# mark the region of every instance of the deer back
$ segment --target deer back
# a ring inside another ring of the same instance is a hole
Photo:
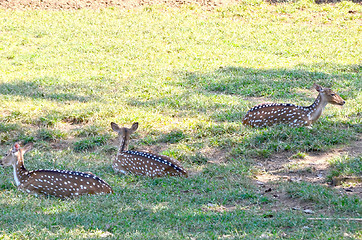
[[[279,124],[284,123],[294,127],[307,125],[310,123],[309,121],[307,108],[299,106],[292,104],[286,104],[268,103],[266,104],[261,104],[256,106],[252,108],[248,111],[243,119],[243,124],[252,126],[257,127],[271,126],[275,124]]]
[[[74,171],[60,170],[38,170],[34,171],[30,171],[28,174],[28,179],[23,182],[19,187],[23,191],[36,195],[40,194],[56,196],[61,198],[70,197],[87,194],[102,194],[113,193],[113,191],[109,184],[104,181],[100,178],[92,174]]]
[[[143,175],[152,177],[173,176],[187,176],[186,170],[182,167],[178,161],[169,157],[161,155],[146,152],[132,151],[124,151],[119,153],[113,164],[113,168],[117,171],[124,173],[129,172],[133,173],[137,175]]]

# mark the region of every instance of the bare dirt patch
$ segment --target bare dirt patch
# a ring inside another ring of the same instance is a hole
[[[310,154],[303,159],[295,159],[291,158],[290,154],[277,154],[265,160],[257,160],[257,169],[261,172],[256,175],[256,182],[260,187],[261,193],[275,200],[271,210],[276,211],[280,209],[292,209],[296,211],[306,211],[308,215],[308,211],[313,209],[313,203],[301,201],[302,200],[292,198],[278,187],[278,183],[281,181],[298,182],[303,181],[326,186],[339,190],[340,194],[355,195],[362,198],[362,183],[358,181],[353,182],[350,186],[341,185],[333,186],[326,178],[330,170],[328,161],[332,158],[347,154],[352,157],[362,154],[362,136],[360,136],[359,140],[345,147],[332,150],[328,152],[315,152]]]
[[[328,159],[347,154],[353,157],[362,154],[362,136],[359,140],[346,147],[332,150],[328,152],[312,152],[303,159],[293,159],[290,155],[290,153],[278,154],[264,160],[257,160],[257,168],[260,170],[261,174],[257,175],[257,180],[266,183],[270,181],[283,179],[293,181],[305,181],[317,183],[327,183],[325,178],[328,173],[329,167]]]
[[[0,8],[13,9],[38,9],[61,10],[66,10],[87,8],[94,9],[110,7],[116,7],[126,9],[130,9],[139,7],[163,4],[167,6],[174,7],[179,7],[185,5],[192,5],[190,4],[198,5],[202,7],[207,9],[211,9],[219,6],[223,6],[237,3],[239,0],[0,0]]]
[[[241,0],[0,0],[0,8],[21,10],[28,9],[39,9],[60,10],[64,10],[81,9],[86,8],[95,9],[111,7],[116,7],[126,9],[130,9],[145,6],[158,5],[162,4],[171,7],[179,7],[185,5],[196,5],[200,6],[205,9],[212,9],[216,7],[229,5],[238,3]],[[342,0],[316,0],[315,3],[336,3]],[[288,2],[288,0],[266,0],[266,2],[276,4],[281,3]],[[356,3],[361,3],[362,0],[352,0]]]

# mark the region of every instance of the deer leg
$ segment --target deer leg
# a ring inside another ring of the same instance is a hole
[[[123,168],[124,167],[119,166],[119,164],[115,165],[112,166],[115,171],[121,174],[128,174],[128,173],[127,169]]]
[[[23,192],[28,193],[35,196],[38,196],[39,192],[40,193],[38,189],[36,187],[35,188],[33,184],[26,183],[24,184],[20,184],[18,187],[19,190]]]

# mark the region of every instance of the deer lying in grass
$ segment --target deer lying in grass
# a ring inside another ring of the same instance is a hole
[[[311,126],[320,116],[325,106],[329,103],[337,105],[344,105],[345,101],[337,94],[328,88],[324,88],[316,84],[312,85],[319,93],[316,99],[312,105],[304,107],[305,106],[299,106],[292,104],[280,103],[266,103],[255,106],[248,111],[242,121],[244,125],[248,125],[254,127],[260,127],[271,126],[275,124],[287,124],[293,127],[307,126]]]
[[[181,166],[179,162],[169,157],[150,153],[146,152],[134,151],[128,151],[128,147],[130,135],[137,130],[138,126],[137,122],[133,124],[131,128],[126,128],[124,127],[120,128],[117,124],[112,122],[111,125],[113,131],[117,132],[119,137],[119,149],[116,157],[113,162],[112,166],[115,171],[124,174],[129,172],[138,175],[143,175],[153,177],[160,177],[168,175],[171,176],[187,176],[186,170]]]
[[[39,194],[56,196],[57,197],[64,198],[87,194],[102,194],[113,193],[112,189],[109,184],[93,174],[73,171],[61,170],[42,170],[28,171],[24,165],[23,155],[32,148],[32,144],[30,143],[21,148],[19,144],[15,142],[15,145],[1,161],[0,164],[3,166],[13,166],[14,180],[19,190],[38,196]]]

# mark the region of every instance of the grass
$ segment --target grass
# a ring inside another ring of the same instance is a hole
[[[346,155],[341,156],[334,158],[330,160],[331,169],[332,169],[330,176],[330,178],[334,176],[361,176],[362,172],[362,155],[360,154],[354,157],[353,157]]]
[[[83,151],[92,150],[97,146],[103,146],[107,142],[108,136],[94,136],[96,137],[91,137],[84,139],[78,141],[74,143],[74,150],[77,151]]]
[[[25,160],[29,169],[50,168],[91,171],[111,184],[116,194],[105,196],[88,196],[64,201],[49,197],[38,198],[21,193],[14,186],[11,168],[0,169],[0,238],[9,239],[32,238],[71,239],[252,239],[261,238],[284,239],[362,239],[359,222],[347,221],[309,221],[306,214],[284,207],[279,209],[275,200],[264,192],[253,180],[256,161],[280,153],[299,157],[313,151],[327,151],[358,139],[361,133],[362,80],[361,69],[361,5],[345,1],[335,4],[317,4],[302,0],[288,3],[270,4],[260,1],[242,2],[238,5],[206,11],[194,6],[187,6],[177,9],[155,6],[125,11],[115,8],[97,10],[57,11],[30,10],[22,11],[0,11],[0,70],[0,149],[3,153],[16,141],[35,142],[34,149],[26,155]],[[254,129],[241,125],[241,119],[249,108],[262,101],[291,102],[302,105],[310,105],[318,94],[311,88],[314,82],[333,88],[347,101],[345,107],[327,106],[320,119],[311,129],[280,126],[264,129]],[[112,140],[116,138],[110,127],[111,121],[130,127],[136,120],[141,125],[132,138],[130,149],[150,149],[176,158],[193,173],[186,179],[171,178],[153,179],[141,177],[115,175],[110,164],[117,150]],[[361,200],[357,197],[343,196],[329,188],[305,182],[297,183],[281,183],[277,186],[287,193],[289,201],[310,203],[317,217],[341,217],[362,218]],[[352,157],[339,159],[333,166],[342,174],[360,174],[359,158]]]

